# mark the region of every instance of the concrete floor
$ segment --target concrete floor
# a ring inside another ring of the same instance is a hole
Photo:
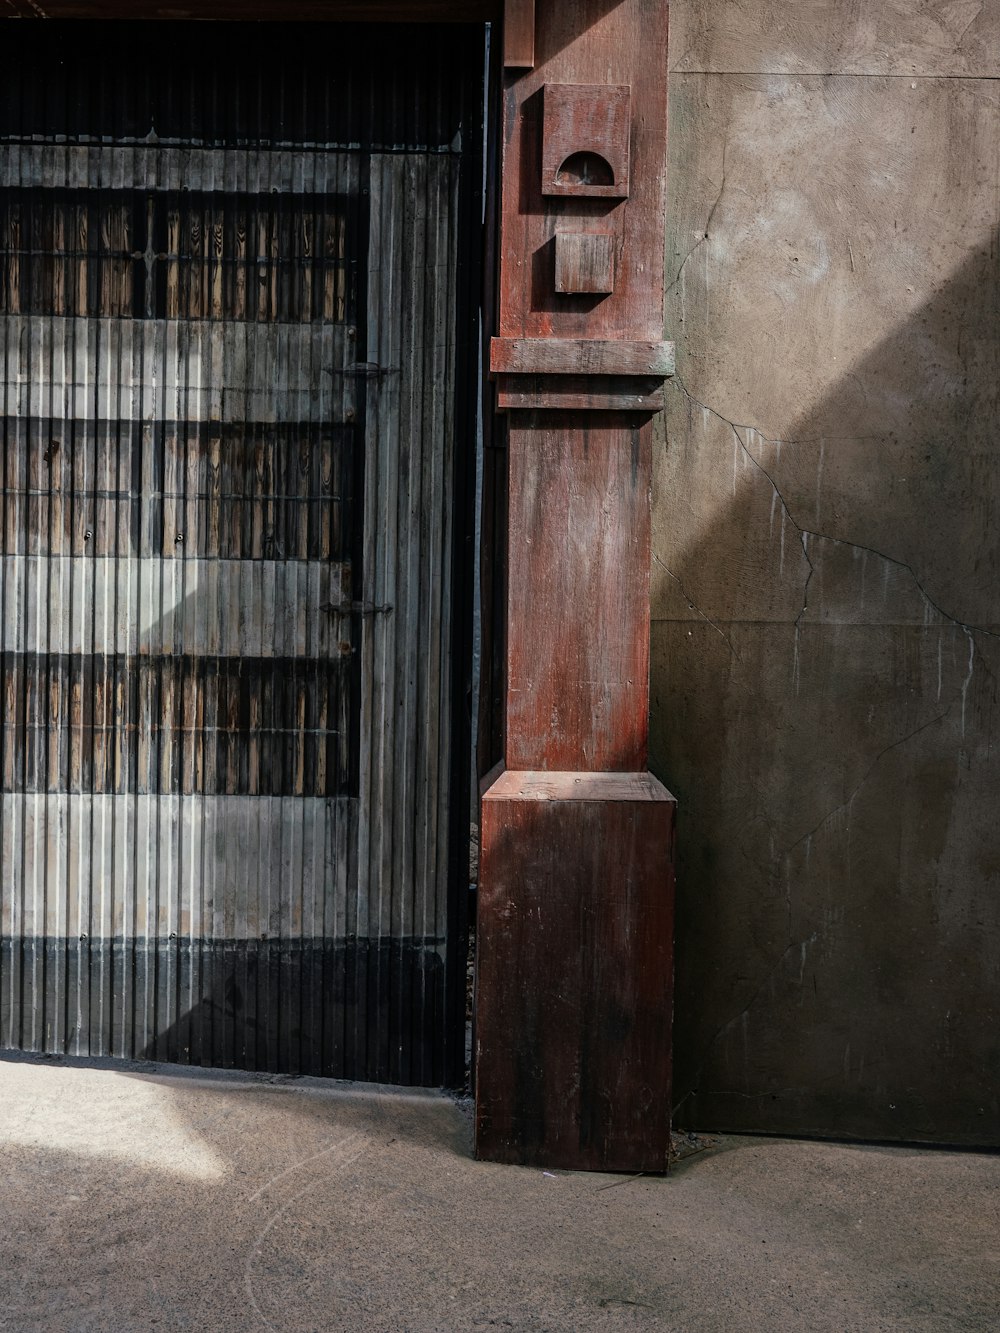
[[[0,1060],[0,1328],[18,1330],[241,1329],[526,1330],[951,1330],[1000,1328],[1000,1156],[716,1136],[664,1178],[598,1176],[501,1167],[471,1160],[469,1110],[445,1097],[301,1080],[267,1082],[221,1075],[186,1075],[155,1066],[118,1070]]]

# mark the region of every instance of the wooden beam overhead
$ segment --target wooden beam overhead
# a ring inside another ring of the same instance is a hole
[[[199,0],[186,6],[161,4],[151,0],[6,0],[2,16],[10,18],[41,19],[275,21],[400,22],[457,22],[482,23],[500,18],[502,0],[371,0],[367,4],[353,0],[239,0]]]

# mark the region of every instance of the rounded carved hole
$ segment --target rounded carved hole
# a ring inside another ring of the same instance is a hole
[[[614,173],[609,163],[600,154],[590,151],[581,151],[568,156],[557,171],[555,179],[557,183],[564,185],[603,186],[614,186]]]

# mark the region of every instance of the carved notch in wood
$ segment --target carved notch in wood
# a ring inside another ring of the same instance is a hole
[[[542,165],[542,194],[549,196],[627,198],[629,193],[629,168],[631,91],[628,86],[609,85],[545,84],[544,91]]]

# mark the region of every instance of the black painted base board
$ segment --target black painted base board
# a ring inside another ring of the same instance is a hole
[[[443,960],[437,940],[141,940],[48,938],[33,940],[0,939],[0,1049],[75,1056],[112,1057],[434,1087],[444,1084],[446,1045]]]

